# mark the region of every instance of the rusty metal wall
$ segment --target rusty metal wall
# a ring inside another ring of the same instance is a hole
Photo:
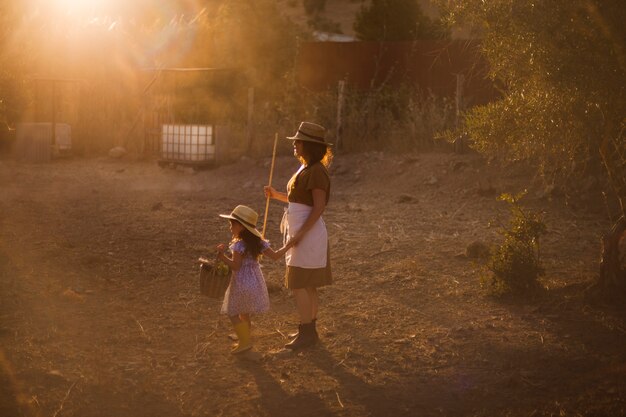
[[[486,103],[498,95],[491,81],[486,78],[488,68],[487,63],[479,53],[477,41],[416,41],[414,42],[305,42],[301,44],[296,69],[298,84],[312,91],[321,91],[335,88],[340,80],[345,80],[349,87],[360,89],[370,89],[385,84],[393,86],[408,85],[439,95],[451,97],[455,95],[457,74],[464,74],[464,95],[470,99],[472,104]]]

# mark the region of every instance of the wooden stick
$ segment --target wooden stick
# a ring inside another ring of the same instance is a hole
[[[275,160],[278,135],[279,134],[275,133],[275,138],[273,148],[272,158],[268,186],[271,187]],[[265,213],[264,218],[262,232],[262,237],[265,237],[266,226],[268,214],[270,200],[270,196],[268,194],[266,201]]]

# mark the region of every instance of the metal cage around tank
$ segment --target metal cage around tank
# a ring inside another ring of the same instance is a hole
[[[197,81],[226,74],[236,74],[236,70],[217,68],[160,68],[144,70],[152,75],[148,85],[145,90],[144,113],[144,153],[156,157],[160,165],[171,164],[198,166],[218,164],[227,156],[229,145],[229,129],[223,120],[221,124],[204,109],[202,101],[210,101],[210,91],[206,91],[189,81],[185,84],[185,77],[197,77],[192,79]],[[189,99],[188,94],[197,99]],[[190,85],[193,89],[190,95]]]

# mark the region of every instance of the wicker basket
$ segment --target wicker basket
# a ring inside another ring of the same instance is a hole
[[[231,274],[224,275],[218,274],[214,265],[206,264],[201,264],[200,271],[200,290],[201,294],[212,298],[222,298],[229,284]]]

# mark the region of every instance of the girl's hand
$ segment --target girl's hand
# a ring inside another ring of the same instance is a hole
[[[224,244],[218,244],[216,247],[217,252],[220,253],[224,253],[226,249],[226,245]]]

